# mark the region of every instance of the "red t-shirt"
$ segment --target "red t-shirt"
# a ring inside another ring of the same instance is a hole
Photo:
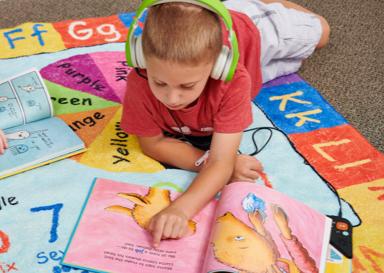
[[[236,71],[232,80],[228,83],[210,78],[197,102],[192,106],[185,109],[174,111],[170,110],[154,97],[146,80],[133,71],[127,77],[127,88],[124,100],[121,126],[126,132],[140,136],[155,136],[167,131],[174,134],[181,130],[187,135],[202,136],[210,135],[214,132],[223,133],[234,133],[242,131],[252,123],[252,114],[250,101],[258,92],[262,84],[260,66],[260,38],[258,30],[249,18],[245,15],[237,12],[231,11],[233,23],[233,28],[237,35],[239,45],[240,57]]]
[[[239,52],[240,52],[239,63],[243,64],[250,75],[252,85],[251,86],[251,98],[253,99],[258,93],[262,85],[262,79],[260,59],[261,50],[260,35],[259,31],[257,28],[248,16],[242,13],[230,10],[231,15],[233,23],[233,28],[237,36]]]

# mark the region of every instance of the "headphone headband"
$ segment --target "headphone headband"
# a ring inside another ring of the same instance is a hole
[[[177,2],[188,3],[200,6],[211,11],[215,13],[223,20],[224,24],[228,31],[228,37],[231,48],[231,58],[228,71],[225,76],[224,80],[228,81],[232,78],[236,68],[239,57],[238,44],[236,36],[232,28],[232,21],[231,16],[229,12],[225,6],[220,1],[216,0],[143,0],[136,12],[136,15],[133,20],[129,28],[127,41],[126,46],[126,57],[128,65],[134,67],[138,67],[140,61],[137,60],[135,52],[131,51],[136,49],[132,45],[135,39],[134,35],[135,31],[138,26],[138,21],[148,7],[152,6],[166,3]]]

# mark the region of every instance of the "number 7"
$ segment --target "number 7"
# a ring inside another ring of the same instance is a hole
[[[51,206],[46,206],[31,208],[31,212],[37,212],[42,211],[53,210],[52,222],[52,226],[51,226],[49,243],[51,243],[55,242],[58,238],[57,232],[57,228],[59,223],[59,213],[64,204],[61,203],[57,203],[59,204],[49,205]]]

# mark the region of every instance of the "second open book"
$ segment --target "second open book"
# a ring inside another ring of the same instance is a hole
[[[305,205],[269,188],[252,183],[238,182],[226,186],[221,193],[220,198],[212,201],[188,223],[192,235],[176,240],[163,240],[158,249],[152,249],[151,244],[152,237],[146,229],[149,219],[176,198],[179,193],[166,190],[113,181],[99,178],[94,181],[63,259],[65,265],[101,272],[149,272],[253,272],[323,272],[329,240],[331,223],[330,219]]]
[[[62,159],[73,155],[85,151],[85,144],[72,130],[64,121],[54,116],[52,104],[50,96],[42,78],[37,70],[30,70],[5,81],[0,83],[0,130],[4,130],[5,137],[7,138],[9,148],[0,157],[0,179],[24,171]]]

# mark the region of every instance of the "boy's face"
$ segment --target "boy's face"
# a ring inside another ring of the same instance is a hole
[[[146,59],[148,82],[151,89],[155,97],[169,109],[174,110],[180,110],[186,108],[195,101],[196,101],[203,91],[212,69],[214,63],[204,63],[194,66],[187,65],[164,61],[161,60],[155,57],[151,57]]]

